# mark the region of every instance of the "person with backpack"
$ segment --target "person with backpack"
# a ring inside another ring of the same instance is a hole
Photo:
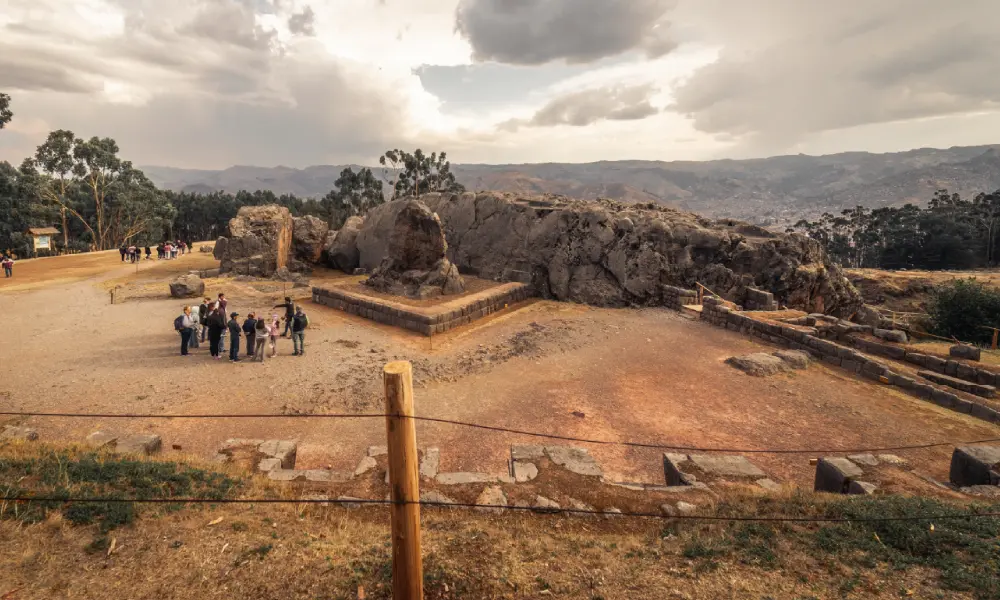
[[[237,319],[240,314],[236,312],[233,312],[227,325],[230,336],[230,362],[239,362],[242,360],[239,357],[241,327]]]
[[[292,323],[295,312],[295,307],[290,297],[284,297],[285,303],[276,305],[272,308],[285,308],[285,329],[281,336],[286,337],[292,329]]]
[[[309,324],[308,317],[305,315],[300,306],[296,306],[292,321],[292,338],[294,351],[292,355],[299,356],[304,356],[304,333]]]
[[[242,329],[246,342],[246,353],[247,357],[252,359],[255,355],[256,329],[256,321],[254,313],[250,312],[243,324]]]
[[[182,314],[175,319],[174,324],[175,330],[179,332],[181,337],[181,356],[189,356],[188,349],[192,333],[193,333],[194,323],[191,317],[191,307],[185,306]]]
[[[217,360],[221,358],[220,344],[223,332],[226,328],[226,323],[224,315],[218,307],[219,306],[213,304],[210,310],[207,323],[209,332],[210,350],[211,356]]]

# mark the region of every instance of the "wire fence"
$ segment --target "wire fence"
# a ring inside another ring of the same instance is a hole
[[[749,454],[857,454],[879,452],[898,452],[948,446],[965,446],[1000,442],[1000,437],[959,441],[949,440],[906,445],[896,445],[869,447],[762,448],[708,447],[658,442],[643,442],[577,437],[461,421],[436,417],[399,415],[380,413],[284,414],[262,413],[238,414],[190,414],[84,413],[33,412],[25,411],[0,411],[0,416],[68,418],[117,419],[384,419],[388,417],[407,419],[422,422],[443,424],[516,435],[594,445],[604,445],[659,450],[673,450],[689,452]]]

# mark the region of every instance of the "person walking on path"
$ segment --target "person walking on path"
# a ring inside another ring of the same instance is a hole
[[[146,260],[150,260],[152,259],[151,254],[151,247],[147,245],[145,248],[145,258]]]
[[[295,312],[295,307],[290,297],[285,297],[285,303],[276,305],[272,308],[285,308],[285,329],[281,336],[286,337],[292,329],[292,323]]]
[[[250,312],[243,324],[242,329],[246,342],[246,354],[248,358],[253,358],[255,354],[256,330],[256,325],[257,321],[255,318],[254,313]]]
[[[240,362],[239,354],[240,346],[240,338],[241,328],[237,319],[240,314],[236,312],[232,312],[228,324],[228,329],[230,336],[230,350],[229,354],[231,362]]]
[[[202,304],[198,307],[199,321],[202,327],[201,328],[201,343],[205,342],[207,333],[207,327],[208,317],[211,311],[210,306],[210,298],[204,298]]]
[[[228,303],[223,293],[219,293],[217,301],[217,305],[221,313],[225,316]],[[228,330],[224,329],[220,343],[220,352],[225,354],[227,347]]]
[[[179,331],[181,338],[181,356],[189,356],[188,348],[194,328],[194,322],[191,317],[191,307],[185,306],[182,313],[175,322],[175,328]]]
[[[123,243],[120,247],[119,249],[121,257],[121,261],[125,263],[125,259],[127,251],[127,246]]]
[[[294,315],[292,319],[292,338],[294,351],[292,355],[300,356],[304,356],[304,335],[305,331],[308,326],[308,319],[300,307],[296,305]]]
[[[255,329],[255,343],[253,359],[258,362],[264,363],[265,359],[265,347],[270,338],[270,327],[264,318],[256,320]]]
[[[211,356],[217,360],[221,358],[220,344],[223,332],[226,328],[226,323],[224,315],[214,304],[210,311],[208,319],[208,324]]]
[[[278,338],[280,334],[280,323],[278,314],[273,314],[269,331],[269,336],[271,355],[272,358],[276,356],[276,346]]]
[[[0,262],[0,266],[2,266],[4,272],[5,278],[12,278],[12,272],[14,264],[14,260],[9,256],[4,256]]]

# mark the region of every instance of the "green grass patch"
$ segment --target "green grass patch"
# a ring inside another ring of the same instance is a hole
[[[137,504],[125,502],[105,502],[67,503],[62,498],[147,499],[193,498],[217,500],[231,497],[242,485],[242,481],[223,474],[173,462],[153,462],[90,451],[40,448],[29,456],[0,457],[0,492],[5,496],[40,496],[57,499],[52,501],[7,503],[0,508],[0,518],[17,520],[27,523],[42,521],[50,510],[61,510],[67,520],[75,524],[98,523],[102,532],[130,523],[136,518]],[[166,504],[157,506],[166,510],[176,510],[183,505]]]

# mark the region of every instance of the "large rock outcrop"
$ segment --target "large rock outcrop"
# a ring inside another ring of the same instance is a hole
[[[330,228],[326,221],[311,215],[293,218],[293,227],[292,246],[295,258],[301,261],[309,263],[316,263],[320,261],[326,236]]]
[[[458,270],[447,258],[448,246],[440,219],[423,203],[412,200],[404,203],[395,216],[386,255],[365,283],[381,292],[421,298],[460,293],[464,291],[464,283]]]
[[[816,241],[797,234],[778,234],[737,221],[715,221],[654,204],[631,205],[608,201],[584,201],[550,196],[524,198],[510,194],[492,192],[475,194],[426,194],[419,200],[440,217],[448,242],[447,257],[465,273],[492,279],[530,282],[545,297],[603,306],[662,305],[664,284],[692,289],[697,281],[729,300],[742,304],[750,287],[770,291],[781,304],[814,312],[848,316],[861,306],[861,297]],[[396,200],[370,210],[356,239],[360,267],[369,269],[379,266],[389,249],[396,218],[408,203]]]
[[[294,222],[287,208],[273,205],[265,206],[247,206],[240,208],[236,217],[230,220],[228,240],[225,244],[220,266],[222,272],[232,272],[239,274],[263,277],[270,277],[279,269],[288,265],[292,243]]]
[[[339,269],[347,273],[351,273],[360,266],[360,254],[357,244],[357,238],[365,221],[364,217],[352,216],[347,219],[345,223],[339,231],[331,231],[327,234],[322,252],[323,262],[332,268]]]

